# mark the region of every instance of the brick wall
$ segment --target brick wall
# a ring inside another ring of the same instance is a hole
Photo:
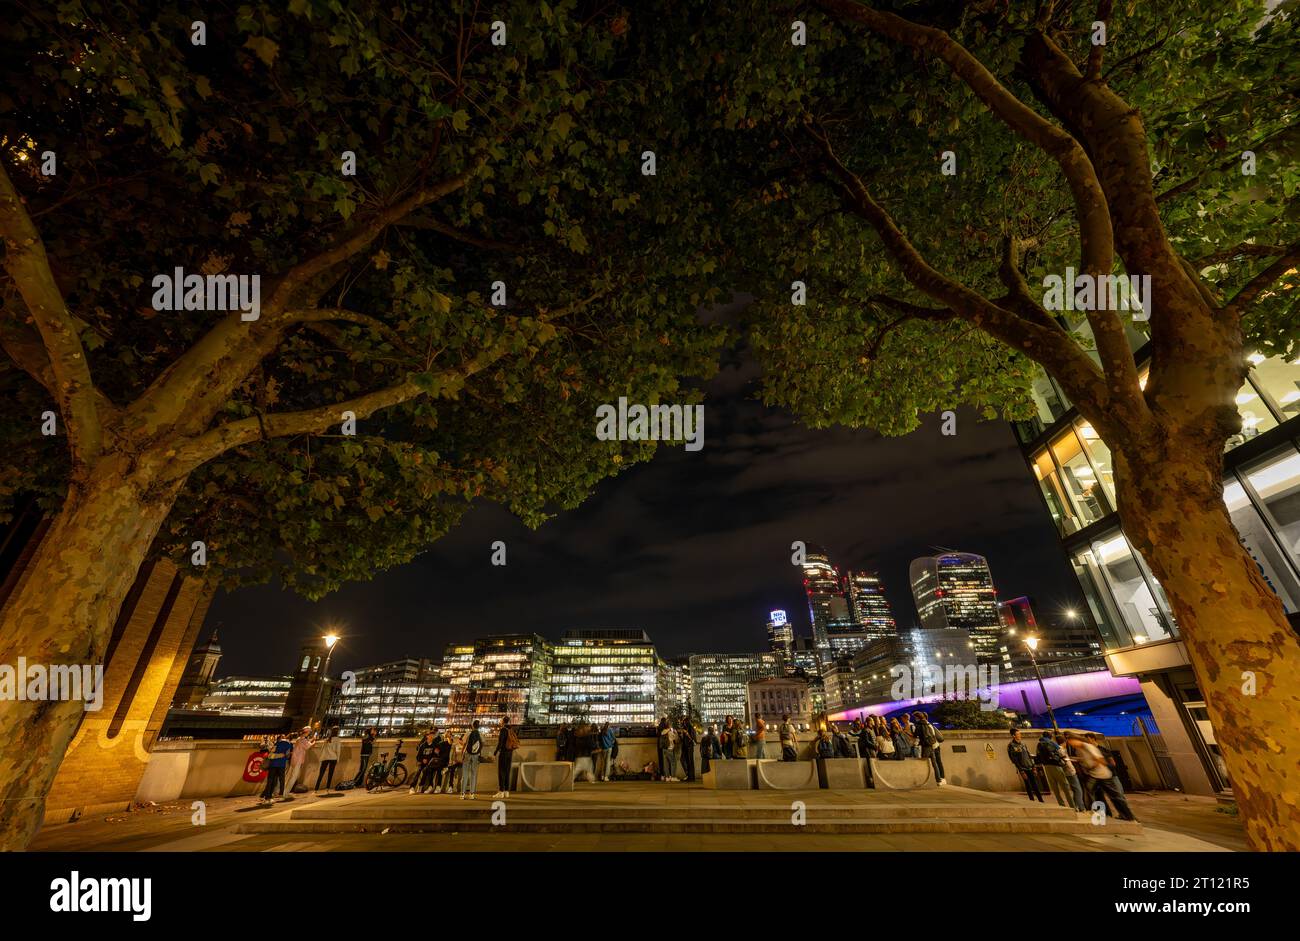
[[[109,643],[105,665],[103,705],[99,712],[85,712],[80,728],[69,747],[46,801],[45,821],[59,823],[87,813],[125,809],[132,801],[158,734],[204,620],[213,592],[202,579],[183,574],[171,561],[163,560],[145,566],[128,596]]]

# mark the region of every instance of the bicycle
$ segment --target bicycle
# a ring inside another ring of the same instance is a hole
[[[367,774],[365,784],[366,790],[370,791],[377,787],[384,786],[395,788],[402,786],[406,782],[408,774],[406,767],[401,761],[407,756],[401,749],[404,741],[399,740],[396,747],[392,761],[388,762],[388,753],[381,753],[378,761],[371,766]]]

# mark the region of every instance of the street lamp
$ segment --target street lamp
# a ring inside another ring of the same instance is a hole
[[[322,695],[328,680],[328,668],[333,649],[341,638],[332,631],[322,637],[327,648],[327,652],[322,671],[312,712],[310,724],[314,726],[321,702]]]
[[[1029,636],[1025,640],[1034,670],[1049,716],[1054,731],[1059,732],[1059,730],[1035,655],[1039,640],[1037,636]]]

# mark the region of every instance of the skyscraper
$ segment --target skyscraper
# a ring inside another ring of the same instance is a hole
[[[873,573],[865,571],[850,571],[845,576],[851,616],[855,622],[863,627],[868,641],[885,638],[897,634],[897,625],[879,577]]]
[[[600,723],[608,722],[617,725],[654,723],[661,696],[671,694],[660,690],[660,659],[648,635],[640,629],[607,629],[603,630],[568,630],[554,647],[550,684],[550,717],[552,722],[569,722],[584,718]]]
[[[783,672],[787,674],[792,673],[794,669],[793,648],[794,639],[793,626],[788,619],[786,611],[780,609],[771,611],[767,625],[767,631],[770,651],[777,656]]]
[[[832,645],[830,634],[852,624],[847,603],[837,569],[832,565],[825,549],[810,544],[806,546],[805,561],[802,566],[804,588],[808,599],[810,623],[815,647],[821,656],[829,656]]]
[[[727,714],[744,720],[748,699],[748,683],[753,680],[778,676],[780,670],[776,656],[771,653],[734,653],[730,654],[699,654],[690,656],[690,672],[695,705],[704,723],[721,723]]]
[[[958,628],[969,631],[979,663],[998,663],[1001,659],[999,650],[1002,622],[997,606],[996,593],[986,559],[976,554],[954,552],[932,557],[917,558],[910,565],[911,588],[922,627],[926,629]]]

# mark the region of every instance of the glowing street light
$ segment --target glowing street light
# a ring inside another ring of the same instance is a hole
[[[1054,731],[1060,732],[1057,724],[1036,658],[1036,653],[1039,643],[1039,637],[1031,635],[1025,638],[1025,643],[1028,650],[1035,673],[1049,716]]]

